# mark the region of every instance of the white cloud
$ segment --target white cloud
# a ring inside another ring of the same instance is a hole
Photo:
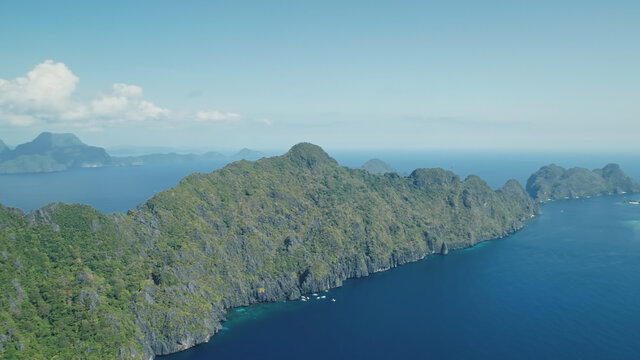
[[[135,98],[142,97],[142,88],[138,86],[125,84],[121,83],[117,83],[113,85],[113,92],[115,95],[127,97],[131,98]]]
[[[215,110],[208,110],[206,111],[200,111],[196,113],[196,120],[200,122],[213,121],[213,122],[224,121],[236,121],[240,119],[240,115],[236,113],[230,112],[223,112]]]
[[[91,108],[94,114],[98,116],[112,117],[117,114],[121,113],[129,107],[128,100],[126,97],[118,96],[104,96],[91,102]]]
[[[23,127],[40,125],[48,128],[58,125],[65,128],[75,127],[90,131],[99,131],[108,126],[134,124],[152,121],[163,127],[172,127],[176,124],[167,120],[181,120],[177,123],[193,122],[203,124],[209,123],[238,121],[242,118],[238,113],[213,110],[198,111],[194,113],[173,112],[144,99],[143,89],[139,86],[117,82],[107,91],[85,101],[80,101],[74,96],[79,79],[64,63],[47,60],[30,70],[25,77],[20,77],[10,80],[0,79],[0,126]],[[270,121],[263,118],[260,122],[270,125]]]
[[[272,121],[270,119],[264,118],[258,118],[257,121],[268,126],[270,126],[272,125]]]
[[[113,85],[112,92],[102,95],[96,99],[92,100],[90,104],[90,112],[96,117],[118,123],[129,121],[141,121],[157,119],[169,116],[170,110],[159,107],[148,101],[142,100],[142,89],[138,86],[119,83]]]
[[[153,121],[167,119],[171,113],[168,109],[160,107],[151,102],[143,99],[143,92],[141,87],[134,85],[119,83],[114,84],[109,92],[99,95],[93,99],[86,101],[78,101],[73,96],[79,80],[64,63],[46,60],[27,73],[26,77],[20,77],[10,80],[0,79],[0,125],[16,126],[51,125],[62,124],[66,126],[79,127],[87,129],[99,129],[112,124],[132,122]],[[229,116],[238,114],[225,113]]]
[[[12,80],[6,80],[0,79],[0,106],[7,107],[19,112],[29,109],[44,110],[54,110],[65,106],[70,95],[74,92],[79,79],[71,72],[67,66],[62,63],[55,63],[50,60],[39,64],[24,77],[19,77]]]
[[[3,119],[7,123],[12,126],[25,127],[35,124],[38,120],[32,116],[26,115],[19,115],[7,113],[3,112],[0,108],[0,119]],[[2,124],[2,120],[0,120],[0,124]]]
[[[168,109],[161,108],[156,106],[152,103],[147,101],[140,101],[137,106],[143,116],[152,118],[156,118],[162,116],[166,116],[170,113]]]

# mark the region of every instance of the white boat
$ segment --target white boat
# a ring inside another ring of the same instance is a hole
[[[336,302],[336,299],[334,298],[331,299],[332,302]]]

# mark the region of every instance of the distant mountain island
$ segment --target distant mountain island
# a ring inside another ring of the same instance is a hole
[[[609,164],[601,169],[590,170],[578,167],[567,169],[554,164],[550,164],[541,168],[527,179],[526,190],[535,201],[542,203],[555,200],[603,195],[640,192],[640,183],[626,175],[620,168],[618,164]]]
[[[512,179],[495,192],[476,175],[462,180],[452,172],[441,169],[416,169],[408,178],[395,174],[375,175],[341,166],[318,146],[304,143],[293,146],[285,155],[252,161],[237,161],[211,173],[187,175],[177,186],[159,193],[127,214],[102,214],[89,206],[77,204],[55,204],[27,213],[0,206],[0,330],[0,357],[15,359],[74,359],[78,358],[147,359],[185,349],[206,341],[221,328],[228,309],[260,302],[298,299],[303,295],[340,286],[345,279],[365,276],[430,256],[464,248],[517,231],[540,212],[519,183]]]
[[[375,158],[369,160],[363,164],[361,168],[373,174],[398,173],[391,165],[390,165],[379,159]]]
[[[74,134],[55,134],[48,132],[43,132],[32,141],[19,145],[13,150],[8,149],[3,143],[4,150],[0,152],[0,174],[19,173],[63,171],[71,168],[104,166],[110,163],[110,157],[103,148],[85,145]]]
[[[189,154],[167,153],[161,154],[157,153],[145,155],[117,157],[113,156],[110,164],[120,166],[137,166],[149,164],[168,163],[195,162],[193,161],[212,161],[227,160],[226,156],[220,153],[214,152],[210,152],[203,154]]]
[[[239,152],[230,156],[229,158],[235,161],[238,160],[247,160],[252,161],[257,160],[265,156],[262,152],[246,148],[242,148]]]
[[[118,157],[112,156],[111,159],[111,165],[124,166],[135,166],[149,164],[186,162],[205,161],[231,161],[244,160],[255,161],[265,156],[262,152],[244,148],[237,153],[227,156],[218,152],[209,152],[202,154],[189,154],[167,153],[163,154],[157,153],[146,155]]]
[[[203,154],[184,154],[170,153],[120,157],[110,156],[104,148],[86,145],[76,135],[69,133],[59,134],[44,132],[30,142],[19,145],[13,150],[9,149],[0,139],[0,174],[33,173],[63,171],[72,168],[114,166],[130,166],[150,164],[198,161],[217,161],[256,160],[265,156],[261,152],[245,148],[230,156],[215,152],[210,152]]]

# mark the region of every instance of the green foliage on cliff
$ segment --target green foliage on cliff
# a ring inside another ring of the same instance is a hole
[[[515,231],[538,212],[537,207],[514,179],[495,192],[475,175],[461,181],[456,174],[440,169],[418,169],[406,178],[395,174],[375,175],[359,169],[342,168],[319,147],[301,143],[282,156],[252,162],[239,161],[209,174],[191,174],[173,188],[158,194],[128,214],[102,214],[87,206],[55,204],[25,215],[16,210],[0,208],[0,289],[4,295],[0,300],[0,357],[20,359],[139,358],[178,351],[205,340],[219,329],[227,308],[263,301],[296,298],[305,293],[337,286],[346,278],[363,276],[436,253],[468,246]]]
[[[4,295],[0,300],[0,356],[5,358],[48,359],[57,355],[59,359],[83,358],[114,358],[114,350],[129,344],[142,355],[141,346],[130,341],[137,330],[129,313],[131,295],[139,291],[143,264],[135,262],[136,256],[126,244],[112,217],[104,216],[89,206],[75,205],[52,205],[26,217],[14,210],[4,208],[0,209],[0,286]]]
[[[527,191],[533,199],[539,202],[544,202],[563,199],[621,193],[640,192],[640,186],[636,181],[624,174],[618,164],[608,164],[604,168],[591,171],[587,169],[577,167],[568,169],[552,164],[541,168],[529,178],[526,187]]]

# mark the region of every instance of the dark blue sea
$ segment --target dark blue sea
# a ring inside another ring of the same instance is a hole
[[[81,168],[61,172],[34,174],[22,174],[0,175],[0,204],[19,208],[25,211],[30,211],[55,202],[89,204],[104,213],[125,212],[146,201],[156,193],[174,186],[185,176],[194,172],[210,172],[225,165],[227,162],[186,162],[188,163],[156,164],[140,166],[121,167]]]
[[[431,257],[365,278],[346,281],[342,287],[321,293],[326,299],[263,304],[231,310],[223,331],[212,337],[209,343],[163,358],[169,360],[202,359],[378,359],[401,358],[474,359],[639,359],[640,353],[640,206],[624,204],[624,195],[553,202],[542,207],[543,214],[518,233],[502,239],[485,242],[473,248]],[[181,164],[173,167],[82,169],[65,173],[0,176],[0,203],[30,209],[52,201],[89,203],[102,211],[124,211],[147,199],[155,192],[177,184],[181,177],[192,171],[210,171],[214,164]],[[627,173],[639,179],[640,166],[631,155],[601,154],[584,155],[522,154],[427,154],[417,155],[389,153],[376,155],[404,173],[415,167],[442,167],[459,173],[463,178],[471,172],[483,176],[494,189],[512,177],[522,182],[540,166],[552,162],[565,166],[601,167],[608,162],[618,162]],[[370,154],[334,154],[340,163],[358,167]]]

